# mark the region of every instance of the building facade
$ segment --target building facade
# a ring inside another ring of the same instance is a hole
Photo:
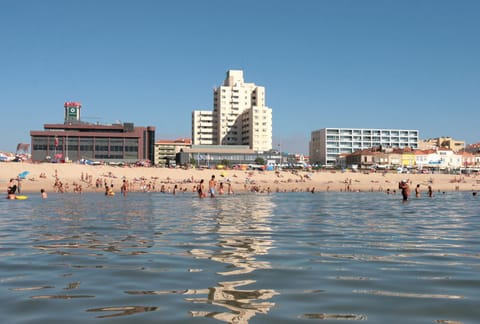
[[[216,136],[216,132],[214,137],[213,112],[214,111],[202,111],[198,110],[192,112],[192,143],[198,143],[202,145],[214,145],[214,139]]]
[[[154,159],[155,127],[135,127],[133,123],[129,123],[106,125],[94,124],[82,122],[80,116],[81,104],[76,102],[66,102],[64,106],[65,110],[64,124],[44,124],[44,131],[30,131],[32,160],[38,162],[55,160],[60,161],[67,161],[90,160],[108,162],[134,162],[140,160],[149,160],[153,163]]]
[[[451,150],[455,152],[458,152],[465,149],[465,141],[462,141],[456,140],[450,137],[439,137],[437,138],[433,138],[425,140],[420,140],[419,143],[419,149],[425,150],[432,149],[445,148]]]
[[[189,162],[194,161],[194,165],[198,167],[203,167],[212,168],[220,165],[224,165],[226,161],[232,167],[239,164],[246,164],[244,165],[255,164],[256,158],[261,158],[266,162],[270,162],[274,164],[279,164],[281,160],[281,156],[279,152],[270,151],[268,152],[257,152],[246,146],[239,145],[235,146],[211,145],[193,145],[189,148],[185,148],[181,154],[185,155],[187,157],[182,164],[191,163]]]
[[[171,166],[176,160],[176,154],[189,148],[193,145],[191,139],[177,139],[175,140],[159,140],[155,142],[155,164],[161,166]]]
[[[419,130],[381,129],[340,128],[325,128],[311,132],[311,139],[309,143],[309,149],[310,163],[330,167],[336,166],[337,157],[341,154],[349,154],[359,150],[374,148],[407,148],[418,149],[419,134]]]
[[[192,111],[192,139],[194,145],[240,145],[247,146],[254,151],[259,152],[264,151],[268,151],[272,149],[272,109],[265,105],[265,88],[254,84],[244,82],[243,71],[237,70],[229,70],[222,86],[215,88],[213,95],[213,111]]]

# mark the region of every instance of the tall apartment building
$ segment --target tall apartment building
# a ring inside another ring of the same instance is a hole
[[[198,110],[192,112],[192,140],[193,144],[200,145],[214,145],[214,136],[213,115],[213,111],[202,111]]]
[[[377,147],[388,148],[402,148],[409,147],[413,149],[417,149],[419,140],[419,130],[383,129],[334,128],[333,128],[325,128],[312,132],[309,147],[310,163],[328,166],[335,166],[338,156],[345,153],[349,154],[359,150]]]
[[[265,105],[265,88],[251,83],[244,83],[243,71],[239,70],[229,70],[222,86],[215,88],[213,95],[213,111],[192,111],[192,139],[194,145],[246,145],[251,149],[257,152],[272,150],[272,109]]]

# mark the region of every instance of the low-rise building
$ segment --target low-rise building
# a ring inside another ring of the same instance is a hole
[[[374,149],[365,149],[363,150],[359,150],[345,156],[346,166],[356,168],[372,168],[378,166],[376,165],[381,165],[388,164],[388,155],[384,152]]]
[[[76,102],[66,102],[64,106],[65,110],[65,119],[63,124],[44,124],[44,131],[30,130],[31,142],[31,157],[33,162],[50,161],[64,162],[62,161],[92,160],[106,162],[135,162],[139,160],[150,160],[153,164],[154,156],[155,126],[142,127],[136,127],[133,123],[113,124],[107,125],[82,122],[80,116],[81,103]]]
[[[275,164],[279,164],[281,160],[281,157],[280,153],[272,150],[267,152],[257,152],[247,146],[237,145],[192,145],[192,146],[184,149],[183,152],[177,154],[177,160],[181,164],[186,164],[191,163],[198,167],[212,168],[221,165],[227,167],[232,167],[239,164],[256,164],[256,160],[259,158],[263,159],[265,162],[269,161]]]
[[[458,154],[456,154],[453,150],[447,149],[438,149],[437,152],[440,157],[440,168],[453,169],[457,169],[462,167],[462,155]]]
[[[428,150],[419,150],[415,151],[415,165],[416,165],[418,169],[431,168],[439,168],[441,163],[441,160],[439,155],[438,155],[436,150],[430,149]]]
[[[155,164],[159,166],[174,166],[176,159],[176,154],[191,147],[192,143],[191,139],[186,139],[180,138],[182,139],[170,140],[159,140],[155,142]]]
[[[401,161],[400,166],[404,167],[405,168],[411,168],[415,167],[416,163],[416,158],[415,151],[409,148],[403,148],[405,149],[397,150],[400,154],[401,152]]]

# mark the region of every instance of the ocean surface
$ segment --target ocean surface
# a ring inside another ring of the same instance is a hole
[[[0,200],[0,323],[318,323],[480,323],[480,197],[467,192],[435,193],[434,197],[413,197],[406,203],[401,202],[401,196],[378,193],[302,193],[242,194],[200,199],[190,192],[176,195],[157,193],[132,193],[127,197],[106,197],[101,193],[51,195],[43,201],[37,193],[24,201]]]

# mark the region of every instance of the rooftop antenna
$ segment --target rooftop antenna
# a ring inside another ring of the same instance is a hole
[[[91,120],[96,122],[96,124],[99,124],[99,122],[101,119],[102,118],[98,117],[86,116],[88,117],[84,117],[81,119],[87,120]]]

